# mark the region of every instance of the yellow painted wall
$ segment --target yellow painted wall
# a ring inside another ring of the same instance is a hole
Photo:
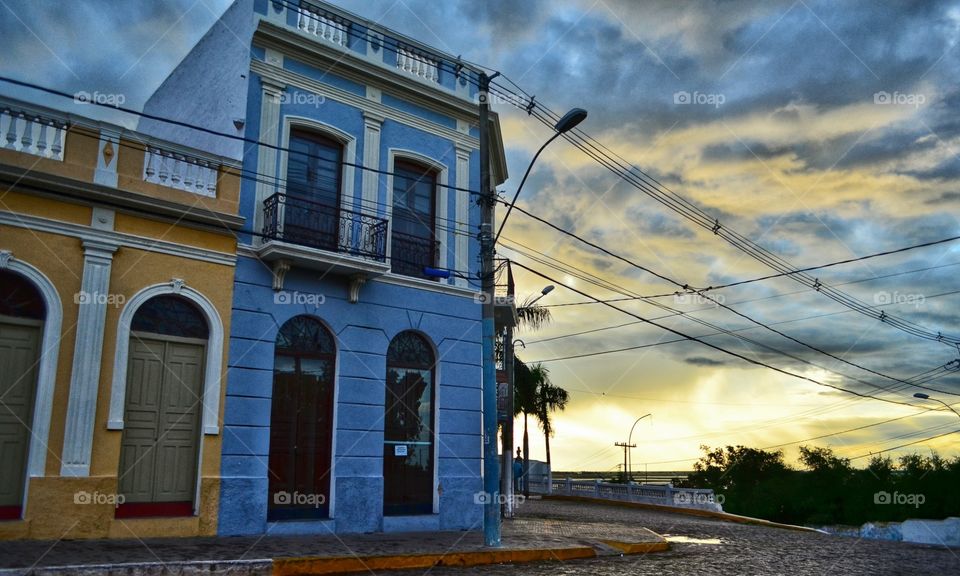
[[[39,269],[51,280],[59,294],[63,310],[63,324],[52,410],[45,477],[31,479],[24,520],[0,523],[0,539],[114,538],[215,535],[218,511],[221,435],[201,435],[202,451],[199,515],[193,517],[114,519],[114,507],[109,504],[80,504],[74,500],[80,493],[108,495],[116,494],[122,432],[106,430],[117,335],[117,324],[122,307],[108,305],[95,422],[90,477],[80,478],[59,477],[78,311],[75,295],[80,291],[83,267],[83,253],[80,238],[3,225],[0,229],[0,249],[12,251],[14,257]],[[226,378],[234,273],[234,267],[121,246],[114,256],[111,272],[110,294],[122,296],[124,303],[143,288],[179,278],[209,299],[219,313],[225,334],[222,374]],[[115,231],[234,254],[237,245],[232,233],[198,230],[124,213],[116,213]],[[14,190],[0,193],[0,210],[85,225],[89,225],[92,212],[90,207],[30,195]],[[39,169],[91,182],[94,170],[0,150],[0,162]],[[67,158],[92,167],[96,152],[96,139],[67,136]],[[240,178],[226,170],[220,184],[225,193],[208,208],[235,213]],[[162,187],[138,192],[171,200],[187,201],[177,195],[195,196]],[[223,414],[225,385],[218,400]]]
[[[53,160],[5,149],[0,149],[0,163],[27,169],[33,171],[52,174],[86,182],[92,182],[96,166],[96,160],[99,143],[99,134],[87,128],[73,126],[67,130],[64,141],[64,161]]]

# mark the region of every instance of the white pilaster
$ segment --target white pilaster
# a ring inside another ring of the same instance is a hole
[[[469,270],[469,243],[470,239],[469,216],[469,207],[472,197],[469,193],[461,190],[454,190],[455,206],[456,229],[455,244],[455,258],[454,269],[465,272]],[[458,147],[456,151],[456,175],[455,186],[459,188],[470,189],[470,149]],[[468,287],[467,279],[457,277],[454,285]]]
[[[254,223],[254,231],[258,233],[262,231],[264,223],[263,214],[263,202],[277,191],[277,149],[269,146],[260,145],[258,153],[258,162],[257,171],[260,176],[256,186],[256,199]],[[282,93],[285,87],[261,78],[261,107],[259,141],[264,144],[279,145],[280,109]]]
[[[83,244],[84,252],[84,267],[80,293],[74,298],[78,305],[77,327],[67,410],[61,476],[89,476],[94,424],[100,376],[102,348],[108,301],[112,258],[119,245],[110,242],[85,240]]]
[[[373,170],[380,169],[380,153],[381,131],[384,117],[368,112],[364,112],[363,166],[367,168],[362,175],[362,206],[360,212],[376,215],[386,211],[379,209],[378,200],[379,185],[381,174]]]

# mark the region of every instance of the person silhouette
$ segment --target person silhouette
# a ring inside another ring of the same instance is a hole
[[[523,458],[521,448],[518,447],[516,457],[513,464],[513,471],[514,491],[519,493],[521,484],[521,478],[523,474]]]

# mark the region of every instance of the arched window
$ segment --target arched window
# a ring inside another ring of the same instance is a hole
[[[319,320],[308,316],[297,316],[286,322],[279,331],[276,340],[270,432],[268,520],[279,520],[319,518],[328,517],[332,461],[333,419],[336,349],[333,335]]]
[[[284,200],[283,239],[290,242],[336,251],[339,241],[339,228],[343,145],[337,141],[314,132],[295,129],[290,133],[286,180],[286,196]]]
[[[435,356],[429,343],[420,333],[405,331],[396,336],[388,347],[385,407],[384,436],[384,515],[428,514],[433,512],[434,460],[434,376]]]
[[[160,295],[147,300],[137,310],[132,318],[118,484],[125,501],[116,510],[116,517],[163,516],[187,516],[193,514],[196,494],[206,350],[209,328],[202,312],[190,300],[174,295]]]
[[[417,277],[428,278],[422,270],[426,267],[436,267],[439,255],[439,244],[436,237],[435,223],[436,219],[437,181],[436,171],[418,164],[406,161],[397,161],[394,166],[391,250],[391,268],[394,273]]]
[[[0,368],[0,440],[0,497],[0,520],[13,520],[21,517],[24,496],[38,373],[45,308],[41,294],[26,278],[10,271],[0,270]]]

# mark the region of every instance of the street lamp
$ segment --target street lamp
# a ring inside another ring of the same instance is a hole
[[[917,392],[913,396],[919,399],[931,400],[942,404],[957,415],[960,418],[960,414],[953,407],[939,399],[930,397],[928,394]]]
[[[652,414],[648,413],[638,418],[633,424],[630,431],[627,444],[628,446],[632,444],[632,434],[637,423],[644,418],[649,417],[652,419]],[[628,482],[632,482],[632,450],[631,448],[629,453],[628,468]]]
[[[587,111],[581,108],[573,108],[562,117],[554,126],[555,134],[543,144],[532,158],[510,204],[494,239],[495,245],[504,227],[536,160],[544,149],[557,138],[563,134],[571,130],[583,121],[588,115]]]
[[[542,289],[540,295],[535,298],[531,301],[524,306],[526,307],[532,307],[535,303],[555,289],[555,285],[548,285]]]

